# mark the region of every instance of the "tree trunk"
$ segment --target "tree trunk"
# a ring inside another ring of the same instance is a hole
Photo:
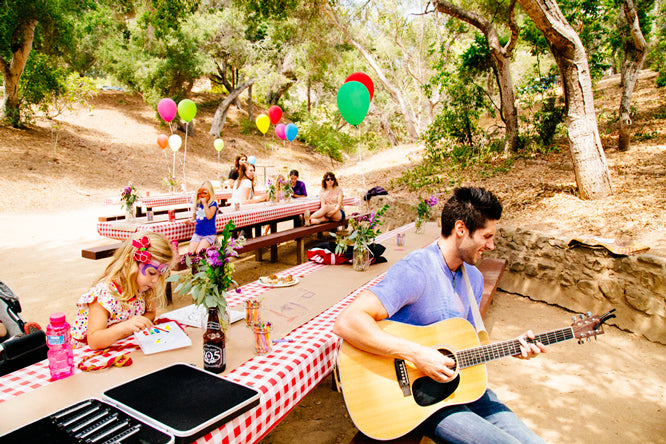
[[[624,0],[622,7],[623,13],[629,28],[630,35],[625,42],[624,60],[621,70],[621,77],[622,93],[619,110],[619,128],[618,151],[625,151],[629,150],[631,137],[631,127],[632,123],[630,115],[631,97],[640,72],[642,68],[647,55],[647,44],[640,28],[639,21],[634,4],[632,0]]]
[[[515,22],[515,0],[511,0],[509,7],[510,11],[509,25],[511,30],[511,39],[504,48],[500,43],[497,32],[493,24],[484,17],[472,11],[468,11],[444,0],[438,0],[436,4],[437,11],[448,15],[470,24],[480,30],[484,35],[488,43],[491,55],[495,64],[501,102],[500,115],[506,127],[506,146],[512,151],[516,151],[518,147],[519,126],[515,101],[515,95],[510,67],[511,57],[519,35],[519,29]]]
[[[222,129],[226,121],[226,118],[229,106],[235,101],[244,90],[254,83],[254,79],[252,79],[242,84],[228,95],[218,107],[215,112],[209,133],[215,137],[219,137]]]
[[[405,120],[406,129],[413,142],[419,140],[419,134],[416,128],[415,119],[413,114],[408,105],[407,101],[399,88],[390,83],[386,77],[381,67],[374,58],[360,43],[355,40],[347,30],[340,22],[335,12],[329,7],[323,7],[324,12],[331,20],[335,26],[343,32],[348,43],[355,47],[374,71],[384,87],[386,88],[398,105]]]
[[[309,116],[311,113],[311,78],[308,78],[307,83],[307,110]]]
[[[395,134],[392,130],[389,122],[385,115],[381,111],[381,110],[372,104],[370,106],[370,113],[378,117],[383,131],[391,146],[393,147],[398,145],[398,140]]]
[[[34,30],[37,24],[37,20],[31,20],[18,26],[13,35],[11,43],[12,58],[9,64],[0,56],[0,69],[2,70],[4,87],[4,96],[2,106],[4,116],[8,123],[15,127],[20,126],[20,111],[19,82],[31,50],[34,38]]]
[[[558,66],[561,75],[567,110],[566,120],[573,164],[580,197],[584,199],[599,199],[612,194],[612,185],[604,151],[600,140],[594,107],[592,84],[585,50],[579,37],[564,17],[555,0],[518,0],[519,3],[545,37]]]
[[[249,121],[254,122],[253,113],[252,89],[252,84],[248,85],[248,115]]]

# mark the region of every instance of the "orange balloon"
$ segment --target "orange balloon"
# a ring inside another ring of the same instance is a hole
[[[165,149],[168,145],[168,138],[166,135],[160,134],[157,138],[157,142],[158,144],[161,149]]]

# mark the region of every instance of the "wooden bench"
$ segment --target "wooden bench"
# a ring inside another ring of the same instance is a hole
[[[482,272],[484,279],[484,288],[479,308],[482,318],[484,318],[491,303],[497,288],[498,283],[505,268],[507,261],[504,259],[484,258],[477,264],[477,268]],[[417,432],[413,431],[401,437],[391,440],[384,441],[376,440],[368,437],[359,431],[351,440],[349,444],[379,444],[383,443],[396,444],[428,444],[433,443],[433,441]]]
[[[82,249],[81,254],[83,258],[91,259],[96,260],[101,259],[112,256],[118,248],[122,247],[122,242],[118,242],[111,244],[103,245]]]
[[[304,238],[311,235],[330,231],[334,231],[340,226],[345,226],[347,221],[334,221],[315,225],[297,227],[283,231],[275,232],[265,235],[249,239],[246,241],[245,245],[237,250],[239,254],[271,247],[271,262],[277,261],[277,246],[282,243],[294,240],[297,245],[297,264],[301,263],[305,260]]]

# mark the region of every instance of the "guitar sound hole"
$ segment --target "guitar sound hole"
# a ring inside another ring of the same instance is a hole
[[[458,373],[455,378],[448,382],[444,383],[438,382],[429,377],[422,377],[415,380],[412,387],[413,396],[415,401],[418,405],[423,407],[432,405],[444,400],[454,393],[460,382],[460,377]],[[441,353],[454,360],[457,358],[447,350],[439,349]],[[457,362],[454,368],[457,371]]]

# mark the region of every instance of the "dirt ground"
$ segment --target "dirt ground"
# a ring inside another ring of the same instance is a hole
[[[89,108],[77,108],[51,120],[39,120],[23,131],[0,126],[0,242],[4,253],[0,258],[0,278],[20,296],[23,318],[46,325],[50,312],[63,311],[73,320],[75,301],[103,270],[109,260],[90,261],[79,256],[82,247],[109,242],[95,232],[97,216],[119,211],[119,207],[102,205],[104,199],[118,196],[122,187],[132,180],[140,194],[166,192],[162,181],[173,161],[172,152],[159,150],[155,138],[170,131],[139,97],[117,91],[103,91]],[[650,245],[652,254],[666,255],[666,93],[653,87],[654,74],[645,72],[634,93],[637,111],[634,121],[637,135],[630,151],[622,154],[614,149],[613,115],[619,102],[618,77],[599,81],[595,95],[602,137],[614,187],[614,195],[598,201],[583,201],[576,196],[573,166],[567,152],[518,159],[509,171],[485,178],[475,167],[465,171],[462,183],[483,186],[499,194],[505,208],[502,224],[534,229],[560,236],[594,235]],[[635,335],[610,328],[593,345],[558,344],[541,358],[526,362],[509,358],[489,365],[489,385],[532,427],[550,443],[666,442],[666,349]],[[418,196],[401,187],[390,187],[388,182],[420,160],[421,146],[407,145],[377,154],[349,155],[344,164],[334,164],[300,143],[284,144],[269,135],[243,134],[238,122],[242,112],[232,113],[223,134],[225,146],[218,159],[208,130],[214,109],[214,96],[201,94],[193,98],[199,107],[194,134],[188,133],[185,179],[189,190],[200,181],[225,175],[237,151],[256,156],[258,165],[267,165],[270,176],[296,167],[314,195],[325,170],[334,170],[347,194],[357,194],[376,185],[385,186],[393,198],[413,204]],[[292,442],[347,443],[356,431],[345,409],[342,395],[331,390],[330,377],[304,399],[261,443],[283,444]],[[540,332],[568,325],[571,312],[516,295],[498,292],[487,316],[491,337],[498,340],[515,337],[527,328]],[[281,262],[274,264],[246,258],[239,262],[235,278],[243,284],[269,272],[296,265],[292,246],[281,246]],[[176,155],[176,178],[182,183],[183,148]],[[404,211],[389,213],[395,223],[411,216]]]

